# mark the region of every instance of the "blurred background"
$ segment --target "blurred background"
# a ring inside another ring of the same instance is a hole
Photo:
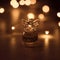
[[[49,29],[49,27],[53,25],[55,26],[51,29],[56,28],[58,28],[60,25],[60,2],[55,0],[50,0],[52,1],[48,0],[0,0],[0,33],[4,32],[5,33],[11,33],[12,31],[12,29],[10,28],[15,27],[15,31],[17,32],[21,32],[23,29],[23,24],[22,20],[25,19],[26,20],[31,18],[31,15],[33,19],[39,19],[40,20],[40,24],[39,27],[40,25],[39,29],[44,29],[42,28],[46,29],[45,28]],[[32,13],[30,15],[30,17],[26,15],[30,14],[28,13]],[[35,16],[32,16],[33,15]]]
[[[0,0],[0,60],[60,60],[60,1],[58,0]],[[24,40],[25,38],[25,42]]]

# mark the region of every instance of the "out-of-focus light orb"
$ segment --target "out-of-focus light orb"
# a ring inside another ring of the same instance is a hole
[[[33,13],[28,13],[27,17],[29,18],[27,19],[34,19],[35,17]]]
[[[58,22],[58,26],[60,27],[60,22]]]
[[[26,0],[25,3],[25,5],[29,6],[30,4],[31,6],[31,1],[30,0]]]
[[[58,12],[57,14],[57,18],[58,16],[60,19],[60,12]]]
[[[38,18],[41,20],[43,20],[45,16],[43,15],[45,14],[39,14]]]
[[[14,8],[18,8],[19,6],[18,2],[15,0],[11,0],[10,3],[10,5]]]
[[[13,30],[15,30],[15,27],[13,26],[10,28]]]
[[[45,30],[45,34],[48,35],[49,33],[48,29],[46,32]]]
[[[36,0],[31,0],[31,4],[36,4]]]
[[[20,0],[22,1],[19,1],[20,6],[21,5],[25,5],[25,1],[24,0]]]
[[[46,13],[48,13],[50,11],[50,7],[48,5],[44,5],[42,8],[42,11]]]
[[[0,13],[4,13],[5,9],[4,8],[0,8]]]

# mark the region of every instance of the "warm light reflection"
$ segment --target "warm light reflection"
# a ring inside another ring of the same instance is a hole
[[[57,14],[57,18],[58,16],[60,19],[60,12],[58,12]]]
[[[47,13],[51,10],[50,9],[48,5],[44,5],[42,8],[42,11],[46,13]]]
[[[45,31],[45,34],[48,35],[49,33],[49,31]]]
[[[0,8],[0,13],[4,13],[5,9],[4,8]]]
[[[30,13],[27,15],[28,19],[34,19],[35,17],[33,13]]]
[[[15,0],[11,0],[10,3],[10,5],[14,8],[18,8],[19,6],[18,2]]]
[[[58,22],[58,26],[60,27],[60,22]]]
[[[52,35],[48,35],[42,34],[43,35],[38,35],[38,38],[47,39],[45,38],[49,39],[52,39],[54,37]]]
[[[49,49],[48,48],[49,44],[49,40],[52,39],[54,39],[54,36],[50,35],[40,34],[38,36],[39,39],[44,39],[45,47],[45,49]],[[49,50],[47,50],[47,51],[48,51]]]
[[[44,21],[44,16],[45,18],[44,14],[39,14],[38,18],[42,21]]]
[[[19,3],[21,5],[25,5],[25,1],[24,0],[20,0]]]
[[[31,4],[36,4],[36,0],[31,0]]]
[[[49,38],[45,38],[45,47],[47,47],[49,43]]]
[[[14,47],[16,43],[16,40],[14,36],[13,38],[12,36],[11,41],[10,43],[12,47]]]
[[[15,30],[15,27],[13,26],[10,28],[13,30]]]

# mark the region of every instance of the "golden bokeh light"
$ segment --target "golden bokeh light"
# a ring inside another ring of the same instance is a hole
[[[5,11],[5,9],[4,8],[0,8],[0,13],[4,13]]]
[[[31,0],[31,4],[36,4],[36,0]]]
[[[24,0],[20,0],[22,1],[19,1],[20,6],[21,5],[25,5],[25,1]]]
[[[31,6],[31,1],[30,0],[26,0],[25,3],[25,5],[29,6],[30,4]]]
[[[44,14],[39,14],[38,18],[42,21],[44,21],[44,17],[45,18]]]
[[[14,8],[18,8],[19,6],[18,2],[15,0],[11,0],[10,3],[10,5]]]
[[[13,26],[10,28],[13,30],[15,30],[15,27]]]
[[[57,14],[57,18],[58,16],[60,19],[60,12],[58,12]]]
[[[35,17],[33,13],[28,13],[27,17],[29,18],[27,19],[34,19]]]
[[[50,11],[50,7],[48,5],[44,5],[42,8],[42,11],[46,13],[48,13]]]
[[[48,35],[49,33],[48,29],[46,32],[45,30],[45,34]]]
[[[60,27],[60,22],[58,22],[58,26]]]

